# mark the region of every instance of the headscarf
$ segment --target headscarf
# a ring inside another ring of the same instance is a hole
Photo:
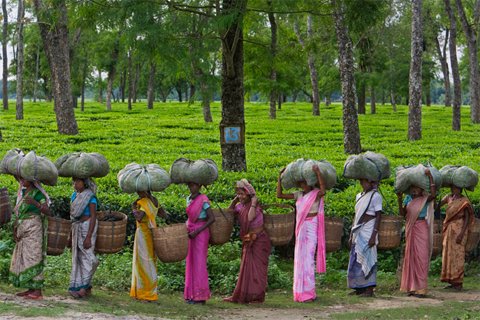
[[[81,193],[77,193],[75,200],[71,203],[70,210],[70,216],[72,220],[78,220],[82,215],[86,207],[89,203],[93,196],[95,197],[97,186],[91,178],[80,179],[84,182],[85,188]]]
[[[248,195],[252,197],[253,196],[256,194],[254,187],[245,179],[242,179],[236,182],[236,188],[244,190]]]

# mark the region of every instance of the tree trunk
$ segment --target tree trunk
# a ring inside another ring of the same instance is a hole
[[[461,81],[460,77],[458,61],[457,56],[457,47],[456,43],[457,35],[457,29],[456,18],[453,12],[453,9],[451,5],[450,0],[444,0],[445,8],[450,24],[449,51],[450,59],[450,63],[452,71],[453,83],[453,96],[452,119],[452,130],[457,131],[461,130],[461,104],[462,100],[461,93]]]
[[[193,104],[195,101],[196,87],[194,83],[192,82],[190,83],[189,98],[189,102]]]
[[[112,111],[111,100],[112,96],[113,86],[114,79],[116,75],[116,71],[118,60],[120,50],[119,45],[120,38],[121,34],[121,32],[119,32],[117,38],[115,39],[111,55],[111,59],[108,66],[108,78],[107,82],[106,103],[106,110],[110,111],[111,109]]]
[[[6,5],[7,0],[2,0],[2,12],[3,16],[2,35],[2,54],[3,68],[2,91],[3,109],[8,111],[8,57],[7,53],[8,33],[8,14],[7,10]]]
[[[431,89],[430,82],[429,80],[426,84],[425,93],[425,98],[426,106],[429,107],[431,106]]]
[[[133,95],[132,100],[133,98],[133,103],[136,103],[137,101],[137,97],[139,82],[141,65],[138,62],[135,67],[135,76],[133,86]]]
[[[376,102],[375,89],[372,85],[371,90],[370,102],[371,110],[371,114],[376,114]]]
[[[357,92],[358,108],[358,114],[365,114],[366,112],[366,86],[363,80],[360,82],[359,91]]]
[[[394,91],[393,90],[390,92],[391,102],[393,112],[397,112],[396,99]]]
[[[132,67],[132,55],[131,51],[129,51],[128,56],[128,110],[132,110],[132,105],[133,89],[133,81],[134,83],[133,76],[134,78]]]
[[[208,85],[205,81],[201,81],[200,87],[202,98],[202,107],[203,111],[204,121],[208,123],[213,121],[212,117],[211,112],[210,104],[211,96],[208,86]]]
[[[325,98],[325,102],[326,106],[330,106],[331,104],[331,95],[329,94],[327,94]]]
[[[421,110],[422,90],[422,51],[423,47],[422,26],[422,19],[421,21],[422,13],[421,9],[422,7],[422,0],[412,0],[412,20],[411,43],[411,59],[409,79],[409,105],[408,128],[408,140],[417,140],[421,139],[422,135],[421,118],[422,114]]]
[[[270,110],[269,115],[270,119],[276,119],[276,104],[277,94],[275,89],[277,78],[277,74],[275,66],[275,60],[277,48],[277,25],[273,11],[272,1],[268,0],[267,3],[269,7],[270,11],[268,13],[269,23],[270,21],[271,38],[270,51],[271,59],[270,82],[271,82],[270,95]]]
[[[181,85],[177,85],[175,88],[177,92],[178,100],[179,103],[183,102],[183,96],[182,87]]]
[[[123,70],[122,75],[120,81],[120,88],[121,102],[124,103],[125,101],[125,93],[126,83],[127,75],[127,71],[124,67]]]
[[[38,43],[37,42],[36,58],[35,67],[35,71],[33,87],[33,101],[35,102],[37,101],[38,85],[39,76],[40,58],[40,47]]]
[[[355,89],[354,64],[351,39],[348,34],[348,29],[344,20],[343,9],[341,4],[336,0],[332,0],[332,3],[335,8],[334,15],[335,25],[339,54],[339,66],[342,89],[343,117],[344,145],[344,151],[349,154],[357,154],[361,152],[360,132],[359,129],[357,111],[355,107]]]
[[[103,81],[100,68],[99,70],[98,68],[98,81],[99,85],[98,90],[99,90],[98,95],[98,101],[99,103],[103,103],[103,87],[102,83]]]
[[[155,97],[155,89],[154,91],[155,85],[156,65],[153,61],[150,65],[150,69],[149,76],[147,94],[147,108],[149,109],[153,109],[153,105]]]
[[[74,109],[78,107],[78,97],[74,94],[72,94],[72,104]]]
[[[17,71],[16,78],[17,82],[16,91],[16,120],[23,120],[23,86],[24,64],[24,23],[25,9],[23,0],[18,0],[18,4],[17,27]]]
[[[461,0],[456,0],[458,14],[463,27],[467,43],[469,58],[470,81],[469,86],[471,113],[471,121],[474,123],[480,123],[480,78],[478,62],[477,43],[477,38],[476,31],[471,25],[478,26],[478,20],[480,0],[475,1],[475,20],[472,25],[467,19],[463,5]]]
[[[445,99],[444,104],[447,108],[451,106],[451,96],[450,81],[449,68],[447,60],[446,52],[446,48],[449,42],[449,29],[446,30],[445,42],[442,49],[439,41],[438,36],[435,36],[435,43],[437,52],[441,65],[442,72],[444,81],[445,95]]]
[[[281,92],[278,96],[278,110],[281,110],[283,99],[283,95]]]
[[[247,0],[222,0],[222,15],[229,15],[232,19],[230,25],[221,33],[222,47],[222,119],[220,123],[221,133],[228,127],[240,128],[239,139],[235,139],[237,143],[221,143],[222,161],[222,167],[224,171],[246,171],[247,167],[246,163],[245,138],[244,101],[244,88],[243,84],[244,76],[243,45],[243,33],[242,29],[243,19],[246,9]],[[221,134],[220,141],[225,141],[224,137]]]

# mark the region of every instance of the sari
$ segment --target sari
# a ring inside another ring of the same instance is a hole
[[[149,198],[142,198],[136,202],[139,209],[145,213],[141,221],[136,221],[136,228],[134,244],[132,268],[132,279],[131,283],[130,296],[137,299],[153,301],[158,300],[157,289],[157,280],[156,257],[154,249],[153,240],[151,229],[156,227],[156,223],[155,219],[158,209]]]
[[[369,241],[374,230],[376,220],[373,219],[365,223],[359,223],[361,218],[373,204],[374,206],[374,211],[381,211],[381,198],[374,189],[358,197],[355,207],[355,215],[354,222],[352,226],[352,243],[348,268],[348,278],[347,276],[348,287],[352,289],[361,289],[376,286],[377,256],[378,235],[374,246],[369,247]],[[378,201],[380,201],[380,207],[378,207]]]
[[[427,203],[428,196],[421,196],[412,199],[406,206],[406,217],[405,236],[406,240],[402,270],[402,274],[400,290],[406,292],[425,295],[428,290],[428,275],[430,259],[432,250],[433,232],[433,201]],[[427,214],[425,219],[418,219],[420,213],[425,206],[427,207]]]
[[[442,229],[443,239],[441,282],[447,282],[454,285],[459,285],[463,284],[465,256],[465,247],[467,240],[469,226],[473,226],[474,218],[471,214],[467,223],[467,228],[460,244],[456,242],[457,236],[462,232],[466,217],[465,211],[471,206],[470,201],[464,197],[454,200],[448,196],[447,201],[448,205],[446,211],[446,217],[443,223],[443,231]]]
[[[209,299],[211,295],[209,285],[207,266],[208,247],[209,243],[210,233],[208,228],[206,228],[194,238],[188,240],[188,252],[186,260],[185,279],[184,298],[185,300],[200,301],[205,301]],[[205,203],[210,204],[207,196],[203,194],[199,194],[187,205],[186,212],[188,217],[187,224],[188,233],[193,232],[203,226],[207,221],[199,221],[198,219]]]
[[[324,201],[322,196],[319,201],[318,212],[315,217],[307,217],[310,209],[316,200],[319,189],[314,189],[308,193],[299,197],[296,202],[296,221],[295,238],[296,236],[294,259],[294,278],[293,289],[294,301],[301,302],[316,299],[315,280],[315,253],[317,257],[316,264],[318,274],[326,272],[326,262],[325,257],[326,253],[324,221]]]
[[[38,290],[43,288],[44,284],[44,276],[43,272],[45,264],[47,244],[47,221],[38,208],[22,202],[27,195],[42,204],[46,203],[49,204],[49,200],[48,196],[43,189],[39,188],[39,184],[35,183],[36,188],[32,189],[26,195],[24,189],[19,188],[17,199],[17,203],[14,209],[16,234],[17,239],[13,253],[9,273],[9,281],[16,287],[32,289]]]
[[[99,264],[99,261],[95,254],[95,245],[97,234],[98,224],[95,220],[95,227],[91,236],[91,247],[87,249],[84,246],[84,242],[87,236],[92,218],[84,221],[79,220],[89,208],[90,203],[97,203],[95,195],[90,189],[86,189],[80,193],[74,193],[72,196],[70,215],[72,222],[72,269],[70,277],[69,290],[76,292],[82,289],[88,290],[92,288],[91,282],[94,274]]]
[[[239,274],[236,286],[232,296],[228,301],[245,304],[253,302],[264,303],[267,285],[269,256],[271,251],[271,247],[270,238],[263,228],[263,211],[259,205],[256,209],[256,216],[252,221],[248,221],[248,213],[251,207],[251,202],[247,205],[240,203],[235,206],[235,214],[237,214],[240,226],[240,236],[242,240],[242,255]]]

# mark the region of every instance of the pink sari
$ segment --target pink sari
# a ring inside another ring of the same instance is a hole
[[[294,263],[294,280],[293,289],[294,301],[301,302],[316,298],[315,283],[315,252],[317,256],[316,267],[318,273],[322,273],[326,271],[326,261],[325,257],[326,253],[325,240],[324,217],[324,201],[323,196],[320,200],[317,217],[309,218],[307,216],[311,207],[316,200],[319,189],[314,189],[305,195],[297,199],[296,203],[297,215],[295,235],[296,237]]]
[[[406,240],[401,282],[400,290],[406,292],[410,292],[418,294],[426,294],[428,286],[428,276],[429,266],[432,248],[433,214],[433,201],[428,205],[427,212],[427,216],[425,220],[417,220],[420,213],[427,201],[428,196],[421,196],[413,199],[407,206],[406,223],[405,232]]]
[[[207,227],[193,239],[189,239],[188,253],[186,260],[184,300],[203,301],[208,300],[211,295],[209,287],[207,265],[208,246],[210,235],[209,230]],[[204,203],[209,201],[206,195],[201,194],[194,198],[190,203],[186,209],[187,217],[188,215],[187,226],[188,232],[192,232],[198,229],[206,223],[205,221],[198,221],[198,218],[202,210]]]

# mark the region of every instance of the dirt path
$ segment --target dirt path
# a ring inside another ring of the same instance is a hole
[[[214,310],[210,317],[216,319],[274,319],[278,320],[303,319],[323,319],[328,318],[331,314],[363,311],[372,310],[378,310],[416,306],[434,306],[441,305],[445,300],[454,301],[480,301],[480,291],[473,291],[457,292],[433,290],[428,298],[418,299],[418,298],[402,296],[387,296],[385,295],[371,299],[366,299],[364,303],[350,304],[340,304],[322,307],[324,306],[304,308],[272,308],[254,307],[256,308],[220,309]],[[49,307],[56,302],[69,303],[69,304],[80,303],[79,301],[67,297],[59,296],[52,296],[46,297],[41,301],[28,301],[10,294],[0,293],[0,300],[4,302],[15,303],[24,306]],[[61,319],[69,320],[80,319],[94,320],[107,319],[128,319],[140,320],[161,319],[140,315],[118,316],[100,313],[86,313],[70,311],[61,316]],[[14,315],[1,315],[0,319],[11,319],[16,320],[25,318]],[[60,319],[54,317],[35,317],[35,320],[43,320]]]

